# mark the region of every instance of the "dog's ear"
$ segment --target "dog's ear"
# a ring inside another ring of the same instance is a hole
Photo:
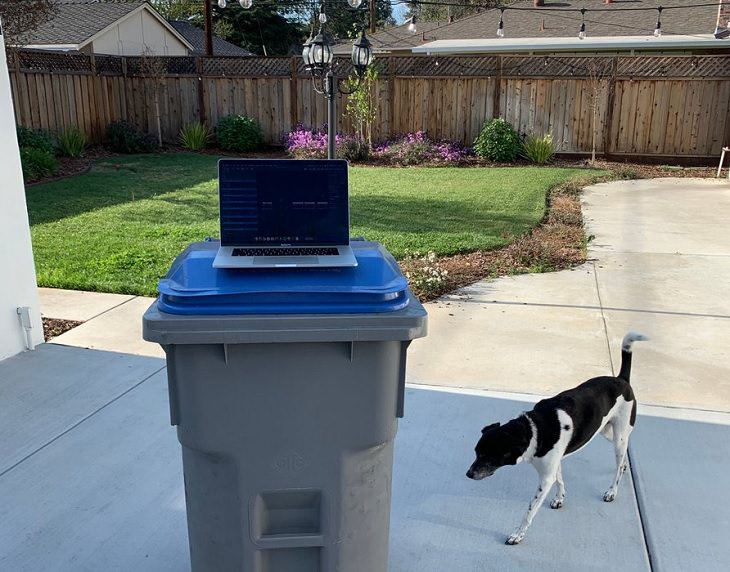
[[[498,422],[484,427],[482,430],[482,434],[483,434],[492,429],[494,429],[500,426],[500,423]]]

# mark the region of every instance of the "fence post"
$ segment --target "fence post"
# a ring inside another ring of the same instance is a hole
[[[291,76],[290,85],[291,96],[290,99],[290,130],[294,128],[294,126],[298,124],[299,113],[298,94],[298,79],[297,75],[298,67],[298,56],[292,56],[290,63]]]
[[[196,70],[198,77],[197,89],[199,110],[199,121],[201,125],[206,123],[207,115],[205,105],[205,88],[203,78],[203,66],[201,57],[196,57]]]
[[[501,93],[502,71],[502,57],[498,54],[497,56],[494,91],[493,94],[493,106],[492,119],[499,118],[501,113]]]
[[[610,141],[612,128],[613,112],[615,97],[615,87],[618,63],[618,56],[613,57],[611,75],[608,81],[607,92],[607,102],[606,117],[604,127],[603,148],[604,146],[604,157],[608,157],[610,153]]]
[[[395,118],[395,83],[396,67],[393,55],[389,55],[388,59],[388,126],[387,133],[381,133],[381,139],[385,140],[392,136],[395,132],[394,126]]]

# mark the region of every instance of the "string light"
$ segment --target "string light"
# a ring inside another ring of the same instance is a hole
[[[658,10],[658,15],[654,33],[653,33],[655,37],[660,37],[662,34],[661,25],[661,21],[660,21],[662,10],[662,6],[660,6],[656,9]]]
[[[218,0],[218,5],[221,9],[225,9],[227,5],[227,1],[225,0]]]
[[[358,8],[361,5],[362,1],[363,0],[347,0],[349,6],[354,9]]]
[[[253,0],[239,0],[239,4],[240,4],[242,8],[246,9],[250,9],[253,3]]]
[[[497,33],[497,37],[502,38],[504,37],[504,25],[503,20],[504,8],[500,8],[500,20],[498,26]]]
[[[324,3],[323,1],[320,7],[319,20],[320,24],[325,24],[327,21],[327,17],[325,11]]]
[[[414,15],[410,18],[410,22],[407,29],[411,32],[415,34],[417,32],[416,21],[416,16]]]
[[[583,8],[581,9],[582,21],[578,37],[580,40],[584,40],[586,37],[586,28],[584,19],[586,10],[587,9]]]

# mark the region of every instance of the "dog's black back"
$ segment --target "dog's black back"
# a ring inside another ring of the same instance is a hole
[[[604,418],[615,404],[620,395],[628,402],[633,401],[630,425],[634,426],[636,411],[636,402],[629,382],[620,377],[603,376],[591,379],[571,389],[537,403],[532,411],[526,413],[539,429],[536,456],[541,458],[552,448],[559,439],[562,429],[556,411],[560,409],[566,412],[574,422],[572,437],[565,454],[569,454],[583,447],[595,434],[601,426]]]

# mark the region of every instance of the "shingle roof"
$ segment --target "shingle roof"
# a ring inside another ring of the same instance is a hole
[[[56,6],[53,18],[42,24],[35,30],[26,35],[26,44],[31,45],[66,45],[81,44],[105,28],[145,3],[145,0],[54,0]]]
[[[194,49],[191,55],[205,55],[205,31],[199,28],[186,21],[170,21],[169,23],[191,44],[193,45]],[[219,56],[253,56],[252,52],[240,47],[214,35],[213,38],[213,45],[214,55]]]
[[[532,0],[522,0],[509,4],[504,14],[504,24],[505,38],[537,38],[577,36],[581,22],[580,8],[585,8],[586,33],[590,36],[636,36],[653,34],[658,14],[656,9],[660,4],[664,9],[661,15],[663,35],[682,35],[706,34],[714,32],[717,15],[717,4],[705,6],[680,9],[670,9],[674,6],[686,6],[691,3],[687,0],[616,0],[608,5],[601,0],[546,0],[544,7],[526,11],[509,10],[509,8],[534,8]],[[417,22],[417,34],[409,33],[406,25],[395,27],[368,36],[376,51],[402,50],[437,40],[492,38],[496,36],[500,13],[499,9],[491,9],[482,13],[463,18],[452,23]],[[623,11],[619,8],[652,8],[645,11]],[[337,45],[336,53],[345,53],[347,46]]]

